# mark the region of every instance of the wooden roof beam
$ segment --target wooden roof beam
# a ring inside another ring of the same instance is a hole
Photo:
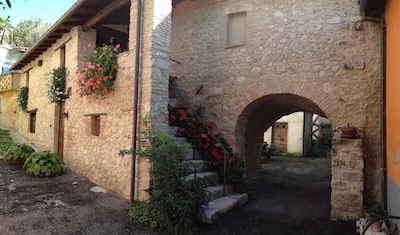
[[[107,6],[107,7],[100,11],[94,16],[90,19],[82,26],[82,30],[85,31],[92,27],[97,23],[112,13],[116,10],[125,5],[131,2],[129,1],[131,0],[118,0],[114,3],[112,3]]]

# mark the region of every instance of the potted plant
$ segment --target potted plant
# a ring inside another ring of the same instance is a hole
[[[371,221],[376,218],[387,216],[387,211],[386,211],[377,203],[371,203],[373,204],[365,205],[363,208],[359,221],[362,220],[363,222],[358,224],[360,224],[359,229],[361,233]],[[382,232],[386,230],[389,230],[391,235],[396,228],[394,225],[390,226],[390,222],[386,219],[381,219],[374,221],[372,225],[366,229],[371,230],[374,232]],[[390,229],[387,228],[390,227]]]
[[[62,166],[64,163],[60,157],[54,153],[52,153],[49,151],[44,151],[40,152],[35,152],[30,155],[26,160],[23,166],[24,172],[30,176],[55,176],[59,175],[62,171]]]
[[[234,186],[234,191],[239,193],[243,193],[245,190],[245,184],[244,180],[245,166],[243,159],[238,157],[233,156],[229,158],[227,166],[226,171],[226,180],[228,183],[232,183]]]
[[[358,132],[358,128],[351,126],[348,122],[347,126],[341,127],[340,126],[337,130],[339,131],[340,129],[341,137],[341,138],[354,139],[356,139],[360,137]]]
[[[86,97],[92,99],[104,100],[109,94],[113,95],[115,90],[114,82],[116,78],[118,67],[117,59],[117,55],[121,52],[120,44],[113,45],[113,40],[111,37],[109,45],[104,44],[95,48],[92,53],[85,56],[82,61],[81,66],[76,73],[77,75],[77,84],[78,88],[77,92],[80,97]],[[88,44],[88,48],[90,48],[92,44]]]
[[[60,66],[55,68],[48,74],[49,78],[48,82],[46,85],[46,89],[47,95],[51,103],[55,103],[65,101],[66,96],[65,92],[66,88],[66,79],[67,71],[65,67],[64,66]]]
[[[16,98],[16,103],[17,103],[19,108],[24,111],[28,110],[27,109],[28,99],[29,94],[29,90],[28,86],[24,86],[20,88],[19,88],[15,100]]]
[[[26,144],[12,144],[6,148],[3,153],[3,160],[7,162],[11,162],[12,164],[17,165],[24,163],[24,162],[35,150],[30,146]]]

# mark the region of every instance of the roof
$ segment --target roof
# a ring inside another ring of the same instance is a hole
[[[385,10],[385,6],[387,2],[387,0],[360,0],[360,5],[363,16],[368,17],[379,19],[383,19],[384,14]]]
[[[10,70],[19,70],[21,69],[35,59],[44,52],[64,34],[69,32],[74,26],[82,25],[83,31],[93,27],[99,30],[106,31],[113,31],[113,35],[115,35],[128,38],[128,30],[130,19],[129,13],[130,7],[130,0],[79,0],[52,26],[40,40],[36,43],[15,63],[11,66]]]

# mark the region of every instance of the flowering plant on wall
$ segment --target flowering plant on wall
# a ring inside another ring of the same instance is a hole
[[[76,72],[77,76],[77,85],[78,87],[77,92],[80,97],[86,97],[90,98],[103,100],[106,96],[110,94],[114,94],[115,88],[114,83],[116,76],[118,68],[117,61],[117,55],[121,52],[120,45],[121,44],[113,45],[113,39],[110,40],[110,45],[103,45],[94,49],[93,52],[84,57],[81,64],[81,68]],[[89,43],[88,48],[92,47]]]
[[[173,106],[169,106],[169,124],[175,126],[180,126],[176,134],[177,137],[187,137],[190,142],[201,152],[202,156],[206,159],[205,163],[208,167],[210,169],[218,172],[221,179],[223,178],[224,172],[224,166],[226,161],[226,181],[232,183],[243,183],[244,165],[244,161],[240,158],[236,156],[239,152],[239,148],[233,149],[233,141],[225,139],[218,130],[214,122],[212,121],[201,122],[198,117],[203,113],[203,108],[201,107],[193,112],[188,104],[178,104],[178,103]]]
[[[19,87],[18,92],[16,98],[15,97],[18,106],[21,110],[26,111],[27,109],[28,96],[29,92],[28,86],[24,86],[20,88]]]
[[[46,92],[49,99],[51,103],[60,102],[65,101],[65,94],[64,94],[66,87],[66,69],[64,66],[60,66],[56,68],[55,68],[49,73],[50,77],[48,82],[46,85]]]

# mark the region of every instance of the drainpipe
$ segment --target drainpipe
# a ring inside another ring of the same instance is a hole
[[[140,63],[141,36],[142,4],[142,0],[137,0],[137,22],[136,33],[135,64],[134,87],[134,103],[133,118],[132,141],[132,150],[131,171],[131,182],[130,201],[131,205],[134,201],[136,173],[136,155],[135,151],[137,147],[137,129],[138,123],[137,125],[138,119],[138,103],[139,83],[140,67],[139,69]]]
[[[383,185],[382,189],[383,201],[382,208],[387,211],[387,170],[386,147],[386,25],[384,19],[380,19],[366,16],[365,13],[365,7],[367,3],[367,0],[365,0],[362,9],[362,14],[363,20],[375,23],[379,23],[381,26],[381,77],[381,91],[380,93],[382,98],[381,111],[382,122],[381,123],[381,133],[382,131],[381,140],[381,166],[380,170],[383,174]]]

